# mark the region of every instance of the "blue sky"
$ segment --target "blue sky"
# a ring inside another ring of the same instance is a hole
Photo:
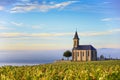
[[[86,44],[84,45],[90,44],[97,48],[120,48],[120,36],[119,38],[120,32],[120,19],[119,10],[120,6],[118,5],[120,1],[116,0],[0,0],[0,50],[50,50],[67,49],[71,49],[73,45],[73,41],[72,40],[77,27],[77,29],[80,39],[80,44]]]

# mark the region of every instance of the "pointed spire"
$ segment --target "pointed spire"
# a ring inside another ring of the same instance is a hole
[[[74,39],[79,39],[77,32],[77,29],[74,36]]]

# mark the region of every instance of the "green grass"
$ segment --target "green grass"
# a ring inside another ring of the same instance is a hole
[[[103,61],[87,62],[60,62],[48,64],[39,65],[29,66],[8,66],[0,67],[0,80],[120,80],[120,60],[116,60],[112,61]]]

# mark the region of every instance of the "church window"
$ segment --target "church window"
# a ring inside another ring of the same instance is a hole
[[[77,45],[77,40],[76,43],[75,45]]]
[[[75,44],[76,46],[76,42],[75,40]]]
[[[87,51],[88,53],[88,57],[89,55],[89,51]]]
[[[77,45],[77,43],[78,42],[74,41],[74,45]]]

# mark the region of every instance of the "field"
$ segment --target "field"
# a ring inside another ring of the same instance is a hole
[[[31,66],[8,66],[0,67],[0,80],[120,80],[120,60],[116,60],[112,61],[103,61],[87,62],[60,62],[48,64],[44,64]]]

